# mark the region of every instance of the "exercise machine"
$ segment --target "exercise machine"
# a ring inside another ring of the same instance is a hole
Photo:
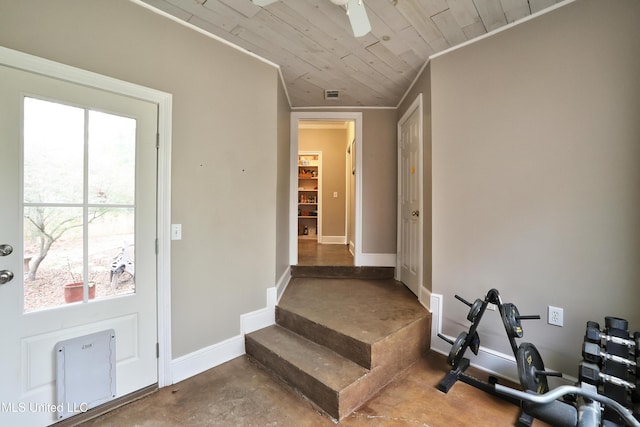
[[[583,360],[579,363],[579,382],[573,386],[561,386],[553,390],[549,389],[547,378],[551,376],[562,377],[561,373],[546,370],[542,358],[534,345],[528,342],[516,343],[516,338],[523,338],[522,320],[539,319],[537,315],[521,316],[515,304],[503,302],[497,289],[491,289],[483,299],[476,299],[472,304],[456,294],[455,298],[469,307],[467,319],[471,324],[468,331],[462,331],[454,341],[440,334],[437,335],[452,346],[446,360],[452,368],[438,385],[438,389],[447,393],[458,380],[500,397],[520,407],[521,412],[516,423],[517,427],[530,427],[536,418],[558,427],[640,427],[640,382],[637,366],[640,355],[640,331],[630,335],[627,320],[615,317],[605,317],[605,329],[600,331],[600,325],[593,321],[587,322],[582,351]],[[481,346],[477,328],[490,303],[494,304],[499,312],[511,347],[516,358],[519,380],[523,390],[518,390],[499,384],[497,378],[491,377],[485,382],[465,373],[471,362],[464,356],[468,348],[477,355]]]

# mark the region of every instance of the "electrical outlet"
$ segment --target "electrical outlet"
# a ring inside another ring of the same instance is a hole
[[[562,327],[563,325],[563,308],[556,307],[552,306],[548,306],[548,324]]]

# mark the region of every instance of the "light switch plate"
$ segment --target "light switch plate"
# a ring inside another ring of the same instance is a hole
[[[171,224],[171,240],[181,240],[182,238],[182,225],[180,224]]]

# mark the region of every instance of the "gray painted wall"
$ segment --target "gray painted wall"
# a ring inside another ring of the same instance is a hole
[[[282,203],[288,194],[287,178],[279,177],[278,170],[288,146],[288,132],[277,120],[288,120],[288,108],[282,105],[283,94],[278,89],[278,69],[127,1],[106,1],[60,0],[53,2],[0,0],[0,45],[173,94],[172,222],[183,224],[183,240],[172,242],[172,330],[173,358],[179,357],[240,334],[239,315],[266,307],[266,289],[273,286],[283,270],[282,261],[288,257],[286,244],[276,240],[276,229],[287,229],[277,222],[276,212],[286,212]]]
[[[545,320],[524,323],[525,340],[535,343],[547,366],[576,376],[586,320],[603,322],[603,316],[614,315],[629,319],[633,330],[640,329],[640,172],[640,25],[640,3],[635,0],[614,1],[581,0],[468,46],[431,60],[431,76],[433,119],[433,292],[444,295],[444,332],[454,336],[467,327],[466,308],[452,298],[455,292],[470,300],[483,296],[493,286],[501,291],[504,301],[517,304],[522,314],[540,314],[545,319],[548,304],[564,308],[564,328],[547,325]],[[510,353],[499,317],[489,312],[480,328],[481,343],[489,348]]]
[[[397,180],[396,109],[366,109],[362,110],[363,114],[362,180],[363,184],[362,193],[362,252],[369,254],[396,254]]]
[[[280,78],[277,78],[278,84],[277,115],[278,119],[277,136],[277,183],[276,206],[276,244],[275,253],[276,257],[275,276],[276,283],[288,269],[289,265],[289,203],[290,181],[290,112],[291,112],[288,100]]]

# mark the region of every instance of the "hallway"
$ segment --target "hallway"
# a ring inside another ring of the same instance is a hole
[[[349,251],[349,246],[340,244],[318,244],[316,240],[298,239],[298,265],[305,266],[354,266],[354,260],[353,256]]]

